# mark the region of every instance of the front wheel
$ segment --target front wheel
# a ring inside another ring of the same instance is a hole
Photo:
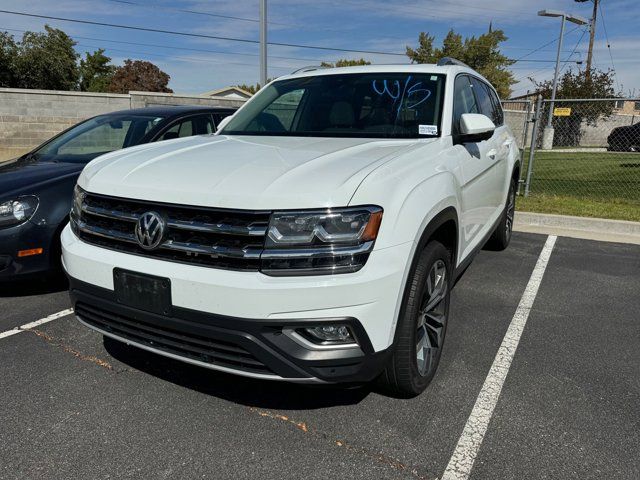
[[[408,398],[418,395],[426,388],[434,376],[440,360],[448,320],[451,284],[451,252],[437,241],[430,241],[419,255],[414,273],[409,279],[407,300],[397,326],[397,338],[393,353],[388,364],[378,380],[384,390],[396,396]]]
[[[509,245],[512,235],[515,210],[516,184],[512,178],[510,185],[506,203],[501,219],[498,225],[487,243],[485,247],[490,250],[494,250],[498,251],[505,250]]]

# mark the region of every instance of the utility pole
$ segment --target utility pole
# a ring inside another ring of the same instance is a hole
[[[599,0],[593,0],[594,5],[593,8],[593,12],[590,25],[590,37],[588,53],[586,68],[587,75],[590,76],[591,67],[592,67],[593,50],[595,34],[597,14],[599,4]]]
[[[593,2],[593,11],[590,23],[590,38],[589,43],[588,54],[586,64],[586,74],[587,78],[590,77],[590,73],[592,65],[593,50],[595,35],[597,15],[600,0],[591,0]],[[574,0],[579,3],[583,3],[589,0]]]
[[[261,88],[266,85],[268,76],[267,69],[267,0],[260,0],[260,82]]]

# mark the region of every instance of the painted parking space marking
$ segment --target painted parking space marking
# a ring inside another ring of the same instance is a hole
[[[30,322],[10,330],[0,333],[0,339],[6,338],[22,332],[27,331],[41,325],[52,321],[69,315],[73,313],[73,309],[69,308],[32,322]]]
[[[541,252],[519,304],[496,355],[493,363],[478,396],[474,406],[443,475],[441,480],[467,480],[470,476],[473,465],[480,448],[512,362],[544,274],[551,254],[557,239],[557,236],[549,236]]]

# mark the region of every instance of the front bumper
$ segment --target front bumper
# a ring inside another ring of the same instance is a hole
[[[51,267],[50,249],[55,231],[55,226],[41,226],[28,221],[19,225],[0,229],[0,281],[8,281],[18,277],[48,271]],[[43,248],[43,254],[24,257],[17,257],[19,251],[36,248]]]
[[[382,369],[390,351],[404,275],[411,244],[374,251],[363,269],[356,273],[317,277],[270,277],[257,272],[240,272],[174,263],[109,250],[81,242],[68,227],[62,233],[63,263],[71,282],[71,296],[77,315],[82,322],[104,334],[151,351],[210,368],[257,378],[280,379],[299,382],[366,382],[376,377]],[[123,306],[116,302],[113,290],[113,268],[121,268],[170,279],[173,308],[170,316],[158,315]],[[325,322],[349,323],[359,344],[356,348],[309,349],[282,332],[297,327],[316,325]]]

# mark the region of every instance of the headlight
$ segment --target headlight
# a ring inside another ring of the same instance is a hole
[[[382,216],[382,210],[378,207],[359,207],[343,209],[331,209],[320,211],[274,212],[271,217],[268,232],[266,248],[279,248],[297,246],[312,246],[356,244],[375,240],[380,224]]]
[[[80,187],[76,184],[74,188],[72,208],[71,212],[74,217],[79,218],[81,214],[82,205],[86,196],[86,192]]]
[[[354,272],[363,267],[372,249],[382,220],[382,208],[374,206],[290,212],[275,212],[271,215],[264,252],[261,257],[262,264],[261,271],[269,275],[311,275]]]
[[[10,200],[0,204],[0,227],[3,227],[15,225],[22,223],[30,219],[33,215],[38,207],[39,201],[36,196],[23,196],[14,200]]]

